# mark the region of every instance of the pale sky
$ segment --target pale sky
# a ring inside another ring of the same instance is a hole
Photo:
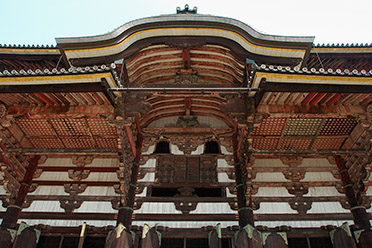
[[[66,0],[55,1],[50,0],[0,0],[0,44],[56,44],[55,37],[76,37],[103,34],[111,31],[125,23],[135,19],[152,16],[175,13],[178,6],[183,9],[187,2],[192,9],[196,5],[199,14],[207,14],[228,17],[244,22],[262,33],[278,35],[315,36],[315,43],[372,43],[372,0],[313,0],[309,1],[299,0],[267,0],[263,1],[241,0],[234,0],[218,2],[209,0],[199,1],[158,0],[151,1],[139,0]]]

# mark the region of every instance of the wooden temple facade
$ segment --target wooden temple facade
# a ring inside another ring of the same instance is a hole
[[[372,45],[314,45],[314,37],[287,37],[261,34],[242,22],[232,19],[199,14],[187,7],[176,14],[141,19],[130,22],[107,34],[81,38],[57,38],[57,46],[0,46],[0,160],[1,164],[0,213],[2,220],[0,234],[0,247],[188,247],[372,247],[371,218],[372,183],[370,178],[372,114]]]

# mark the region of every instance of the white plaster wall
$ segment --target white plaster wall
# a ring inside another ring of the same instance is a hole
[[[84,167],[117,167],[119,166],[119,162],[118,159],[112,158],[95,158],[92,163],[92,164],[87,165]]]
[[[97,227],[101,227],[111,225],[115,226],[116,225],[116,221],[106,221],[108,220],[102,221],[82,220],[50,220],[42,219],[38,220],[28,219],[21,219],[17,221],[19,222],[18,223],[22,222],[22,221],[27,223],[29,225],[34,225],[41,224],[53,226],[59,226],[63,227],[68,226],[81,226],[85,221],[87,225],[92,225]]]
[[[86,188],[86,190],[82,193],[78,195],[85,196],[118,196],[118,194],[116,194],[114,188],[111,186],[90,186]]]
[[[298,167],[325,167],[334,166],[336,169],[335,165],[330,164],[328,160],[325,158],[304,158],[301,165],[298,165]]]
[[[44,171],[39,178],[36,179],[39,181],[45,180],[48,181],[74,181],[68,177],[68,173],[66,172],[56,172]]]
[[[29,195],[70,195],[66,193],[64,189],[64,186],[54,186],[40,185],[42,186],[38,186],[34,192],[29,193]]]
[[[117,174],[116,172],[91,172],[88,177],[88,178],[82,180],[82,182],[87,181],[118,181]]]
[[[136,194],[136,197],[146,197],[147,191],[147,187],[144,187],[144,189],[141,194]]]
[[[227,151],[226,147],[221,145],[220,147],[221,151],[222,154],[227,155],[231,155],[234,153]]]
[[[290,182],[290,180],[286,179],[282,173],[280,172],[266,172],[262,173],[262,172],[256,174],[256,178],[252,181],[255,182]]]
[[[1,185],[0,188],[0,194],[6,194],[7,193],[4,187],[4,185]]]
[[[181,155],[185,154],[183,152],[179,150],[178,146],[174,145],[175,144],[170,144],[170,153],[176,155]]]
[[[307,195],[306,193],[306,196],[316,197],[323,196],[346,196],[343,194],[339,193],[335,187],[309,187],[309,191]]]
[[[72,166],[72,159],[70,158],[48,158],[45,162],[44,164],[40,164],[40,166]]]
[[[235,180],[229,179],[226,173],[218,173],[218,182],[235,182]]]
[[[227,168],[225,167],[232,168],[232,166],[228,165],[228,164],[225,159],[217,159],[217,167],[222,168]]]
[[[133,225],[143,226],[144,223],[146,223],[152,227],[156,225],[159,226],[166,226],[172,228],[200,228],[206,226],[215,226],[219,223],[220,223],[222,228],[225,228],[229,226],[238,225],[238,221],[220,221],[216,222],[208,221],[172,221],[174,222],[168,221],[146,221],[148,222],[140,221],[133,221]]]
[[[253,196],[258,197],[293,197],[293,195],[289,194],[287,189],[284,187],[259,187],[256,195]]]
[[[253,167],[262,167],[266,168],[279,167],[286,167],[288,166],[284,165],[280,159],[256,159],[254,162]]]
[[[306,172],[305,175],[304,179],[300,181],[305,182],[317,181],[320,182],[338,182],[339,180],[333,177],[333,175],[329,172]]]
[[[347,210],[343,208],[339,202],[313,202],[312,205],[311,209],[306,212],[309,213],[350,213],[350,210]]]
[[[27,212],[34,212],[32,211],[39,212],[65,212],[65,210],[60,207],[60,202],[58,201],[33,201],[30,207],[28,208],[23,209],[22,211]]]
[[[228,203],[216,202],[218,203],[198,203],[197,208],[193,211],[190,212],[190,214],[206,214],[210,213],[221,214],[235,214],[238,212],[231,209]]]
[[[259,209],[254,211],[255,214],[285,214],[290,213],[288,214],[294,213],[292,214],[297,214],[299,213],[295,210],[291,209],[291,208],[288,203],[284,202],[262,202]]]
[[[144,202],[141,207],[140,209],[134,211],[134,213],[147,213],[160,214],[164,213],[171,214],[179,214],[183,212],[176,210],[174,203],[168,202]]]
[[[147,168],[155,168],[156,166],[156,159],[148,159],[148,160],[145,164],[140,166],[140,168],[146,167]]]
[[[200,155],[204,153],[204,145],[199,145],[196,150],[191,152],[191,155]]]
[[[154,182],[155,180],[155,173],[153,172],[148,172],[143,179],[137,181],[140,182]]]
[[[147,151],[141,153],[144,155],[149,155],[153,153],[155,149],[155,145],[153,145],[149,147]]]
[[[80,208],[74,210],[74,213],[96,213],[94,212],[101,213],[117,213],[118,211],[112,208],[111,202],[100,202],[86,201],[84,202],[83,202]]]
[[[322,226],[333,225],[338,226],[342,225],[345,221],[320,221],[316,220],[318,221],[257,221],[255,222],[255,226],[261,225],[273,228],[274,227],[285,225],[294,227],[307,228],[305,227],[312,228],[310,227],[318,228]],[[349,220],[348,223],[350,224],[354,224]]]

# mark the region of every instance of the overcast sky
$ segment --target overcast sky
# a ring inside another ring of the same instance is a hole
[[[315,36],[315,43],[372,43],[372,0],[355,0],[351,1],[341,0],[275,0],[255,1],[247,0],[237,1],[231,0],[222,2],[206,0],[200,1],[156,0],[151,1],[137,0],[63,0],[56,1],[49,0],[0,0],[0,44],[55,44],[55,37],[76,37],[103,34],[111,31],[123,24],[135,19],[164,14],[172,14],[176,12],[176,6],[183,8],[187,2],[191,8],[198,6],[198,13],[228,17],[236,19],[246,23],[262,33],[279,35]]]

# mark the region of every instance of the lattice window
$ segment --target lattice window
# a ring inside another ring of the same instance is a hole
[[[117,128],[109,124],[108,120],[97,118],[88,118],[87,121],[89,127],[92,132],[93,135],[104,137],[105,136],[117,136]]]
[[[81,137],[77,138],[61,138],[62,141],[66,148],[95,148],[95,144],[93,140],[89,137]]]
[[[317,138],[314,143],[312,147],[314,149],[320,149],[318,150],[324,149],[322,150],[328,149],[332,150],[333,149],[340,149],[340,148],[344,142],[345,138]]]
[[[253,148],[258,149],[268,150],[273,149],[277,149],[278,144],[279,140],[279,138],[253,138],[253,143],[252,141]]]
[[[217,160],[215,156],[186,156],[164,155],[160,155],[158,159],[157,168],[157,173],[156,175],[158,183],[167,183],[171,182],[183,184],[186,183],[206,183],[217,182]]]
[[[349,135],[356,125],[357,121],[353,119],[343,118],[330,118],[325,121],[319,133],[319,136],[330,136],[345,135]]]
[[[284,135],[287,136],[315,136],[319,127],[322,123],[322,119],[316,118],[290,118],[287,123]]]
[[[286,118],[266,118],[268,119],[263,119],[261,123],[258,127],[255,128],[253,135],[260,136],[281,136],[283,128],[285,124]]]
[[[50,121],[59,136],[87,136],[89,135],[89,131],[84,119],[76,119],[60,118],[58,119],[51,119]]]
[[[300,150],[304,150],[308,149],[312,141],[312,138],[282,138],[279,143],[279,149],[287,149]]]
[[[27,137],[40,136],[55,136],[55,133],[51,127],[51,125],[44,119],[19,119],[17,122],[18,126],[20,127]]]
[[[35,148],[62,148],[64,147],[62,143],[59,139],[53,138],[30,138],[30,141]]]
[[[97,137],[94,139],[96,144],[98,148],[116,148],[118,147],[118,143],[117,138],[105,138]]]

